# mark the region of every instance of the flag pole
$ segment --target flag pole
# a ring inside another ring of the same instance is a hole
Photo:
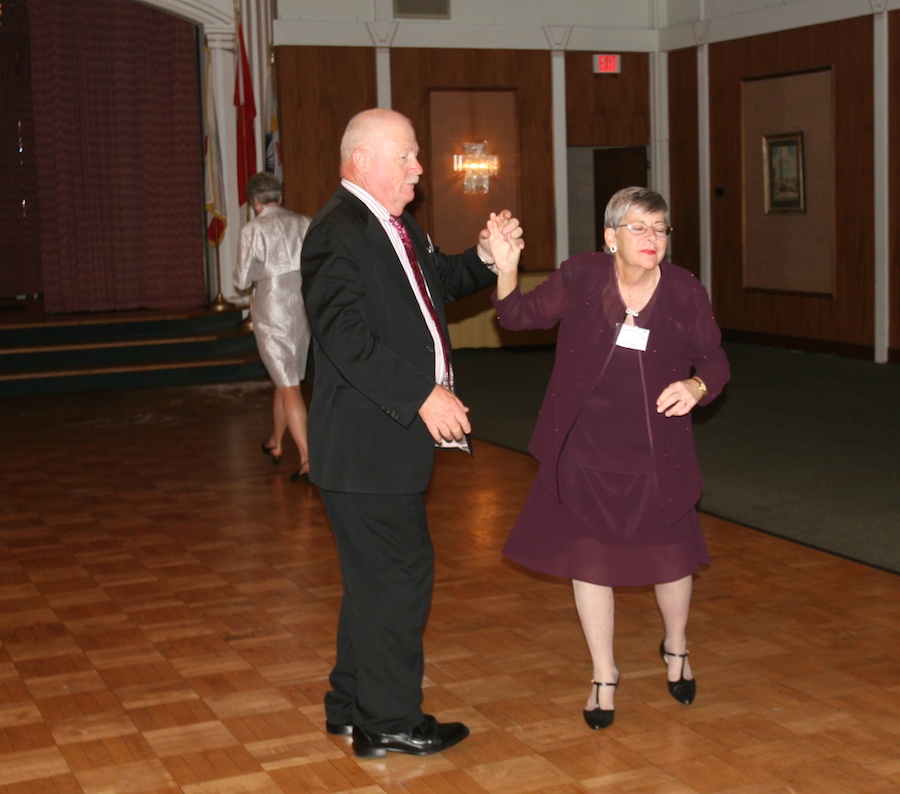
[[[250,287],[249,294],[248,313],[245,319],[238,323],[238,327],[246,331],[253,331],[253,320],[252,316],[253,304],[253,286]]]
[[[216,269],[217,289],[217,296],[214,302],[208,305],[209,310],[215,312],[221,312],[230,310],[235,308],[235,304],[228,302],[224,297],[221,288],[221,272],[220,253],[219,249],[220,245],[218,240],[214,245]]]

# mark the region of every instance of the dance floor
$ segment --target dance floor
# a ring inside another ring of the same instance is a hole
[[[657,649],[663,632],[650,587],[617,591],[617,661],[622,675],[613,727],[594,733],[581,720],[592,672],[567,582],[533,576],[503,560],[500,550],[535,473],[535,462],[522,454],[480,442],[472,459],[460,452],[440,452],[428,501],[437,561],[434,603],[426,637],[425,710],[444,720],[460,720],[470,725],[471,737],[441,755],[363,760],[353,757],[349,739],[325,734],[323,707],[342,585],[335,549],[316,487],[288,482],[294,460],[275,468],[258,451],[267,428],[270,393],[264,383],[1,399],[0,516],[0,792],[23,792],[357,792],[362,793],[567,792],[896,792],[900,784],[900,577],[707,516],[702,519],[714,562],[698,576],[688,640],[699,693],[689,708],[670,698]]]

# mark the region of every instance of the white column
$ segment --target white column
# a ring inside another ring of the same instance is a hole
[[[890,103],[888,91],[889,85],[888,65],[889,54],[888,20],[886,10],[873,15],[874,52],[874,255],[874,358],[877,363],[888,362],[890,320],[889,285],[890,261],[889,196],[889,125],[888,110]]]
[[[235,77],[238,54],[237,49],[236,29],[232,20],[231,27],[207,26],[204,31],[210,52],[211,76],[211,88],[215,93],[218,128],[223,166],[223,184],[227,224],[225,234],[219,248],[219,260],[217,269],[214,255],[210,257],[210,270],[209,281],[213,298],[218,288],[229,302],[246,305],[246,296],[238,296],[233,286],[233,274],[237,263],[240,229],[250,218],[247,205],[238,205],[236,112],[234,104]],[[244,1],[240,3],[241,21],[250,69],[257,115],[254,124],[257,171],[265,170],[265,134],[267,126],[267,84],[269,77],[269,45],[272,40],[273,15],[271,0]],[[216,283],[216,269],[221,275],[221,287]]]
[[[707,40],[709,22],[701,22],[694,25],[694,30],[697,41],[698,148],[699,217],[700,247],[700,279],[710,294],[712,293],[711,212],[710,147],[709,103],[709,52]]]
[[[226,230],[219,248],[219,269],[221,273],[221,291],[226,300],[234,303],[238,298],[233,286],[233,275],[236,264],[240,228],[244,221],[238,201],[236,153],[236,117],[234,104],[235,52],[235,29],[208,29],[204,32],[210,52],[210,88],[215,93],[216,114],[223,168],[223,193],[225,198]],[[216,281],[216,265],[214,256],[210,256],[210,271],[211,298],[215,297],[219,286]]]
[[[376,73],[377,103],[378,107],[388,109],[392,107],[391,75],[390,60],[390,48],[386,47],[377,47],[375,52],[376,60]]]
[[[651,114],[650,176],[649,187],[670,200],[670,139],[668,107],[669,103],[668,60],[668,53],[650,53],[650,92]]]
[[[366,26],[375,48],[376,66],[376,80],[377,102],[378,107],[390,109],[392,104],[390,57],[390,47],[398,28],[397,22],[369,22]]]
[[[568,182],[567,149],[566,97],[565,86],[565,51],[552,51],[553,156],[553,167],[555,188],[556,262],[557,268],[569,255],[568,226]]]
[[[569,256],[568,224],[568,174],[565,64],[565,48],[570,37],[572,28],[548,27],[543,28],[551,47],[551,76],[554,192],[555,196],[556,267]]]

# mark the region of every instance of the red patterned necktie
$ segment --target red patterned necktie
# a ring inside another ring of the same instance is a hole
[[[390,222],[398,232],[406,252],[416,284],[423,302],[429,312],[441,344],[445,365],[444,377],[446,385],[451,385],[449,348],[440,321],[425,283],[423,274],[416,255],[409,233],[399,217],[391,215]]]

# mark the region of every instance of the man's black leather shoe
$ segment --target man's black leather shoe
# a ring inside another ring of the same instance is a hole
[[[408,732],[396,734],[385,734],[366,731],[353,725],[353,751],[356,756],[364,758],[383,757],[388,751],[416,755],[426,755],[442,751],[461,741],[469,735],[469,729],[462,723],[439,723],[433,716],[427,715],[422,723]]]
[[[326,720],[326,730],[328,734],[340,736],[350,736],[353,732],[353,726],[349,723],[333,723]]]

